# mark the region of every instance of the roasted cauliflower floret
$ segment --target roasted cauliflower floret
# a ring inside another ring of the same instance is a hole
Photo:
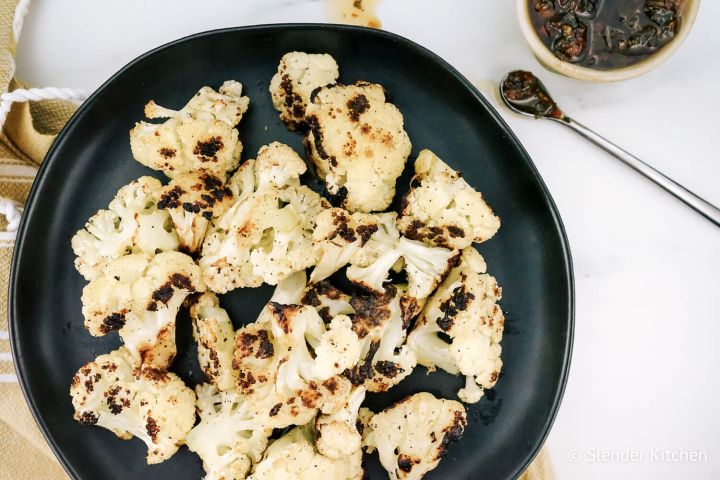
[[[356,386],[364,385],[371,392],[385,392],[399,383],[411,373],[417,363],[414,353],[404,345],[410,321],[409,313],[403,309],[404,288],[387,284],[384,294],[354,295],[350,302],[355,312],[353,319],[353,330],[361,342],[362,346],[359,365],[344,373]]]
[[[408,295],[419,301],[428,297],[454,264],[457,257],[457,252],[439,247],[430,247],[420,242],[401,237],[394,249],[387,251],[379,256],[376,261],[366,266],[359,266],[353,263],[347,270],[347,278],[353,282],[370,291],[380,294],[384,291],[384,283],[387,282],[390,270],[402,259],[404,268],[407,274],[408,284]]]
[[[264,418],[267,425],[277,428],[293,425],[303,425],[313,418],[318,409],[325,413],[333,413],[344,406],[351,389],[350,381],[339,374],[357,363],[361,347],[349,317],[337,316],[327,327],[313,307],[294,305],[281,305],[271,301],[264,309],[257,321],[237,331],[234,366],[239,370],[238,390],[243,394],[249,396],[258,416]]]
[[[119,189],[114,199],[110,202],[108,210],[101,210],[89,219],[84,228],[78,231],[72,239],[71,244],[76,257],[75,264],[78,271],[89,281],[98,276],[106,265],[115,259],[130,253],[155,253],[159,251],[177,250],[179,244],[169,214],[157,208],[157,204],[162,184],[155,178],[144,176]]]
[[[434,469],[445,454],[448,444],[460,439],[467,424],[465,408],[459,402],[436,398],[429,393],[423,392],[408,397],[372,417],[370,421],[370,431],[365,440],[368,445],[377,449],[381,463],[388,472],[390,480],[404,479],[409,480],[420,479],[428,472]]]
[[[339,68],[333,57],[327,54],[310,54],[303,52],[289,52],[283,56],[279,63],[277,72],[271,80],[269,89],[274,107],[280,114],[281,119],[291,131],[304,125],[305,112],[312,93],[315,89],[336,83],[339,73]]]
[[[254,416],[252,411],[248,406],[246,399],[236,392],[219,392],[215,386],[207,384],[197,385],[197,408],[201,422],[193,428],[187,436],[186,442],[189,449],[201,457],[206,475],[203,480],[241,480],[245,479],[252,465],[260,461],[265,450],[272,430],[262,426]]]
[[[371,235],[364,245],[353,258],[352,264],[358,266],[365,267],[373,263],[384,254],[397,248],[397,244],[400,238],[400,234],[396,225],[397,215],[394,211],[385,213],[367,214],[354,214],[355,216],[360,215],[363,222],[359,222],[358,225],[365,223],[370,225],[370,220],[375,221],[375,227],[371,226],[369,227],[372,231]],[[394,271],[400,271],[401,267],[401,261],[392,266]]]
[[[181,110],[177,111],[159,106],[151,99],[145,107],[145,116],[150,119],[167,118],[163,124],[155,124],[140,122],[130,131],[130,143],[133,156],[140,163],[153,169],[162,171],[171,178],[183,173],[204,170],[220,177],[233,170],[237,167],[242,150],[242,145],[238,137],[238,132],[234,127],[239,123],[249,104],[249,98],[242,96],[242,84],[229,79],[216,91],[209,87],[202,87]]]
[[[463,251],[460,265],[452,270],[443,283],[428,301],[406,343],[415,353],[419,363],[431,369],[440,368],[452,374],[466,375],[466,387],[457,392],[460,399],[468,403],[476,403],[483,395],[483,390],[494,386],[498,378],[502,365],[500,344],[504,326],[504,314],[497,303],[501,297],[501,290],[494,278],[486,273],[485,262],[475,248],[469,247]],[[440,334],[450,338],[452,343],[447,343]]]
[[[351,213],[343,209],[333,208],[324,211],[316,218],[313,236],[313,247],[319,260],[310,277],[310,282],[317,282],[323,280],[353,260],[360,250],[378,229],[377,219],[372,215],[360,213]]]
[[[362,447],[362,435],[357,426],[360,407],[365,397],[365,388],[356,388],[350,396],[345,406],[331,415],[318,415],[315,421],[315,429],[317,433],[316,447],[321,454],[329,458],[338,460],[355,455]]]
[[[384,291],[383,285],[387,280],[391,269],[397,270],[400,265],[407,274],[408,284],[407,295],[419,302],[430,295],[456,261],[458,252],[439,247],[434,247],[400,236],[395,225],[396,213],[376,214],[378,230],[374,232],[365,245],[355,254],[347,271],[348,279],[370,291],[380,294]]]
[[[82,291],[82,309],[86,327],[93,336],[102,336],[116,329],[134,358],[135,364],[165,370],[175,357],[175,319],[181,305],[189,294],[206,290],[200,270],[190,257],[179,252],[165,252],[154,256],[147,254],[134,254],[121,257],[111,263],[104,269],[103,274],[92,281]]]
[[[276,284],[281,280],[316,263],[311,240],[313,220],[327,205],[317,193],[303,186],[279,190],[273,189],[252,195],[232,207],[213,223],[205,240],[199,262],[209,287],[215,292],[223,293],[239,287],[257,287],[263,283]]]
[[[339,315],[353,315],[355,312],[350,302],[351,297],[325,281],[309,284],[304,290],[299,303],[312,306],[316,309],[318,313],[324,322],[328,323],[335,317]],[[293,304],[299,302],[289,302]]]
[[[244,162],[232,176],[227,184],[238,203],[256,192],[261,192],[274,189],[281,189],[300,186],[300,177],[307,169],[306,164],[292,148],[279,142],[273,142],[260,148],[256,159],[250,159]]]
[[[148,447],[147,462],[153,464],[163,462],[172,456],[184,442],[195,421],[195,395],[175,374],[149,369],[136,369],[133,357],[124,346],[117,350],[101,356],[80,368],[73,378],[70,390],[75,419],[84,425],[95,425],[108,429],[122,439],[128,440],[134,436],[143,441]]]
[[[458,255],[457,251],[453,251],[439,247],[430,247],[420,242],[401,237],[398,243],[398,247],[402,255],[408,283],[407,293],[410,297],[420,300],[427,298],[447,274],[452,266],[456,263]]]
[[[231,321],[227,313],[219,304],[219,300],[215,294],[209,292],[201,295],[190,308],[190,314],[193,326],[193,336],[197,344],[199,365],[210,383],[222,391],[234,390],[238,379],[238,372],[233,368],[235,332]]]
[[[290,147],[279,142],[274,142],[260,148],[258,152],[254,167],[256,191],[274,187],[282,189],[287,187],[300,185],[299,177],[307,170],[307,166],[300,156]]]
[[[315,218],[329,206],[325,200],[307,187],[299,185],[299,177],[306,167],[297,154],[285,145],[275,143],[260,149],[257,160],[244,164],[238,172],[241,178],[230,180],[230,188],[239,199],[233,206],[211,224],[204,243],[199,263],[209,287],[215,292],[224,293],[238,287],[257,287],[263,283],[276,284],[283,279],[316,263],[316,257],[312,247],[312,232]]]
[[[403,208],[398,223],[403,235],[411,239],[424,241],[432,245],[454,249],[463,249],[470,246],[473,242],[483,242],[493,237],[500,227],[500,220],[484,200],[482,194],[474,189],[456,172],[429,150],[422,150],[415,162],[415,174],[411,183],[413,186],[403,200]]]
[[[351,211],[371,212],[386,210],[394,197],[396,180],[401,174],[411,150],[411,143],[403,127],[403,116],[393,104],[386,102],[383,86],[366,82],[358,82],[353,85],[337,85],[322,88],[314,94],[307,108],[305,119],[310,128],[306,140],[311,159],[320,177],[324,179],[328,191],[339,199],[343,207]]]
[[[247,479],[252,480],[316,480],[320,479],[347,480],[362,480],[364,473],[362,466],[362,451],[358,448],[352,455],[338,459],[333,459],[320,453],[314,444],[315,439],[312,425],[295,428],[270,444],[261,461],[255,466],[252,474]]]
[[[178,236],[180,249],[191,254],[198,252],[202,243],[211,220],[218,217],[222,213],[231,205],[233,196],[229,188],[225,186],[224,180],[207,172],[193,172],[178,175],[166,186],[159,193],[158,209],[165,210],[169,213]]]
[[[391,270],[400,271],[404,268],[408,278],[407,295],[419,303],[433,291],[456,261],[457,252],[439,247],[433,247],[401,236],[396,226],[396,214],[392,212],[378,214],[350,213],[338,207],[324,211],[317,219],[313,239],[314,248],[319,260],[310,277],[311,281],[315,282],[326,278],[345,265],[349,264],[346,274],[348,279],[368,290],[382,295]]]

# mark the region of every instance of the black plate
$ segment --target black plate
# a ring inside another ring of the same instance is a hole
[[[546,187],[522,146],[491,106],[455,69],[426,49],[391,33],[354,27],[319,25],[272,25],[212,31],[173,42],[136,59],[103,85],[73,116],[49,152],[32,189],[18,237],[10,284],[9,309],[13,352],[20,381],[35,418],[55,452],[72,477],[84,479],[199,479],[203,473],[199,459],[184,447],[174,458],[158,466],[145,466],[145,446],[139,440],[123,441],[104,429],[84,427],[74,421],[68,389],[71,378],[79,366],[120,345],[115,334],[98,340],[84,331],[80,298],[85,282],[74,269],[70,238],[98,208],[105,208],[119,187],[144,174],[159,176],[132,160],[127,131],[142,117],[143,105],[150,98],[165,106],[180,107],[201,85],[219,86],[226,78],[242,81],[251,100],[250,111],[239,127],[245,147],[243,158],[252,157],[260,146],[277,139],[302,151],[301,136],[287,131],[273,110],[267,88],[281,55],[292,50],[331,53],[341,66],[341,81],[367,80],[383,84],[404,116],[415,154],[428,147],[463,173],[470,184],[480,189],[504,222],[498,236],[478,247],[504,290],[502,305],[507,318],[503,347],[504,371],[496,387],[479,403],[469,407],[469,423],[463,440],[450,448],[447,458],[427,478],[509,479],[517,476],[537,453],[556,415],[568,373],[573,329],[573,285],[570,255],[561,220]],[[442,373],[427,376],[421,367],[411,377],[386,395],[370,397],[369,404],[377,409],[407,394],[422,390],[453,399],[462,380]],[[234,292],[222,298],[236,325],[253,321],[272,290],[268,287]],[[178,328],[179,357],[173,369],[190,383],[199,381],[187,318],[180,318]],[[368,466],[370,479],[386,478],[375,459]]]

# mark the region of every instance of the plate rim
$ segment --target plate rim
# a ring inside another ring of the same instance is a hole
[[[61,130],[45,156],[35,177],[26,201],[13,248],[8,287],[8,299],[7,308],[9,337],[13,364],[22,393],[36,423],[54,454],[68,475],[74,479],[82,480],[65,456],[61,447],[51,434],[29,390],[19,345],[19,333],[16,324],[18,306],[15,298],[19,265],[23,252],[28,222],[36,209],[38,191],[45,181],[45,173],[55,156],[55,152],[65,142],[79,120],[105,90],[119,77],[127,71],[154,54],[174,46],[202,38],[226,33],[261,30],[269,32],[288,29],[312,29],[344,31],[358,31],[404,44],[437,62],[468,89],[476,100],[482,104],[519,151],[521,159],[539,185],[542,195],[546,200],[559,237],[567,285],[567,334],[559,383],[553,395],[553,403],[543,428],[543,432],[531,451],[512,473],[512,478],[518,477],[533,461],[545,443],[559,411],[568,381],[573,349],[575,321],[575,283],[572,256],[566,231],[557,206],[548,188],[527,151],[490,101],[483,96],[474,85],[451,64],[429,49],[403,36],[388,31],[359,26],[327,23],[300,22],[296,23],[257,24],[208,30],[185,36],[153,48],[131,60],[107,79],[81,104]]]

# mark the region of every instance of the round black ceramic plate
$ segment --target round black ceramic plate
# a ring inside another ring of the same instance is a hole
[[[413,160],[421,148],[428,148],[462,172],[469,183],[481,191],[503,221],[499,235],[478,247],[504,291],[502,306],[507,315],[503,348],[504,369],[496,388],[477,404],[468,407],[469,423],[463,439],[449,449],[448,455],[427,478],[474,479],[514,479],[537,453],[557,412],[568,373],[573,327],[573,287],[570,255],[559,215],[536,169],[520,144],[492,107],[453,67],[422,47],[388,32],[343,26],[313,25],[272,25],[214,31],[179,40],[138,58],[105,83],[73,116],[49,152],[32,189],[18,237],[11,278],[9,308],[13,351],[19,378],[32,411],[54,451],[72,477],[83,479],[199,479],[202,475],[201,461],[184,447],[170,460],[157,466],[145,465],[145,446],[140,440],[122,441],[105,429],[85,427],[74,421],[68,391],[71,378],[81,365],[120,345],[116,335],[95,339],[84,330],[80,298],[85,281],[74,269],[70,238],[98,208],[105,208],[119,187],[142,175],[162,176],[132,160],[127,132],[141,117],[148,98],[168,107],[180,107],[201,85],[219,86],[225,79],[241,80],[252,103],[238,130],[245,146],[243,158],[253,157],[259,147],[277,139],[303,151],[301,136],[286,130],[273,110],[267,88],[281,56],[288,51],[329,52],[339,61],[343,83],[363,79],[382,84],[404,115],[406,127],[413,144]],[[428,375],[420,368],[388,394],[370,396],[368,403],[374,410],[411,393],[425,390],[452,399],[463,380],[443,373]],[[253,321],[271,294],[271,287],[233,291],[222,299],[236,326]],[[172,369],[192,385],[201,381],[186,315],[178,319],[178,357]],[[387,478],[373,456],[366,462],[369,479]]]

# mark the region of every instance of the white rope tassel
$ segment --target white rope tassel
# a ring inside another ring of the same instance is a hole
[[[0,95],[0,128],[4,125],[6,118],[12,107],[12,103],[21,102],[48,100],[68,100],[80,103],[86,99],[86,95],[81,90],[66,88],[48,87],[44,88],[18,89],[11,92],[7,92]],[[18,40],[22,29],[24,20],[28,12],[30,6],[31,0],[20,0],[17,4],[13,20],[13,35],[16,44]]]
[[[66,88],[46,87],[44,88],[18,89],[11,92],[7,92],[0,95],[0,128],[3,125],[12,107],[12,103],[21,102],[49,100],[67,100],[80,103],[86,99],[86,95],[81,90]]]
[[[23,206],[9,198],[0,196],[0,214],[5,216],[8,223],[7,228],[8,233],[17,231],[23,210]]]

